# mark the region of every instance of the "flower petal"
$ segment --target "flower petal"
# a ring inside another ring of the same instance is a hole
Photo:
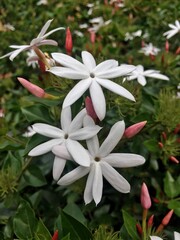
[[[84,71],[88,73],[88,69],[86,68],[84,64],[83,64],[77,60],[68,55],[61,53],[52,53],[52,56],[54,60],[63,66],[64,66],[71,69],[78,70],[80,72],[84,72]]]
[[[150,239],[153,240],[163,240],[163,239],[157,236],[150,236]]]
[[[61,126],[64,132],[67,133],[70,125],[71,123],[72,118],[71,109],[68,105],[67,107],[62,109],[61,116],[61,120],[60,118],[61,122]]]
[[[104,71],[104,69],[108,70],[109,69],[114,68],[118,66],[118,61],[114,60],[108,60],[104,61],[99,64],[94,68],[93,72],[96,74],[99,72],[100,72]]]
[[[174,240],[180,240],[180,233],[175,231],[174,234]]]
[[[91,71],[96,67],[96,63],[94,58],[91,53],[90,53],[86,51],[82,51],[81,55],[82,53],[82,60],[84,64],[87,68],[90,72]]]
[[[64,67],[51,67],[48,71],[57,76],[61,77],[75,80],[80,79],[84,79],[90,77],[88,76],[90,75],[85,72],[70,68]]]
[[[102,78],[108,79],[109,78],[114,78],[126,75],[135,70],[136,68],[136,67],[132,65],[123,64],[121,65],[120,66],[108,69],[101,72],[97,72],[96,75],[97,77]]]
[[[114,148],[120,140],[124,133],[125,129],[125,125],[124,121],[120,121],[116,123],[112,126],[112,127],[107,137],[104,141],[99,149],[99,153],[100,157],[104,157],[108,155]]]
[[[23,46],[23,47],[12,52],[9,58],[12,62],[13,60],[17,55],[23,51],[27,50],[31,47],[27,45]]]
[[[95,157],[96,156],[99,149],[99,141],[97,135],[95,135],[95,136],[91,138],[86,140],[86,143],[89,151],[92,157]],[[87,115],[84,119],[84,126],[94,126],[95,124],[92,118],[88,116]]]
[[[96,125],[95,126],[91,126],[87,127],[89,126],[80,129],[75,132],[71,133],[69,136],[71,139],[76,140],[86,140],[91,138],[97,134],[102,128]]]
[[[36,46],[49,45],[57,46],[58,44],[58,42],[54,40],[48,39],[44,40],[42,40],[37,43]],[[33,45],[33,43],[31,40],[31,45]]]
[[[86,185],[84,192],[84,198],[85,204],[86,204],[90,203],[93,199],[92,191],[94,179],[95,170],[95,166],[94,163],[91,167],[87,180]]]
[[[50,31],[43,36],[43,39],[47,37],[53,33],[60,30],[64,30],[66,28],[62,27],[58,27],[60,28],[56,28]]]
[[[54,160],[53,167],[53,178],[55,181],[59,181],[58,180],[60,177],[64,169],[66,162],[66,160],[58,157],[56,155]]]
[[[126,179],[123,177],[114,169],[108,164],[106,162],[102,162],[101,160],[101,163],[102,173],[105,178],[114,188],[120,192],[125,193],[131,192],[130,191],[130,186]]]
[[[40,123],[35,123],[37,124],[33,124],[32,127],[35,132],[42,135],[52,138],[59,138],[63,137],[64,133],[62,130],[56,127],[52,126],[48,124]]]
[[[89,79],[82,80],[76,84],[73,88],[67,95],[65,98],[64,102],[63,103],[63,108],[64,108],[71,105],[72,104],[84,94],[84,93],[89,87],[92,81],[91,78],[87,78]]]
[[[52,148],[56,145],[58,145],[62,143],[62,139],[54,139],[50,140],[37,146],[30,151],[28,155],[31,156],[38,156],[46,153],[52,150]]]
[[[96,78],[97,82],[102,86],[111,91],[117,94],[130,100],[135,101],[135,99],[133,95],[127,90],[123,87],[118,84],[111,81],[111,80]]]
[[[147,82],[145,77],[141,75],[140,74],[137,78],[138,83],[142,85],[143,86],[145,86]]]
[[[94,179],[92,189],[92,193],[94,200],[96,204],[96,205],[101,201],[103,188],[103,180],[101,166],[99,162],[98,162],[96,163],[95,164]]]
[[[155,78],[163,80],[168,80],[170,79],[166,76],[157,72],[153,72],[155,73],[147,74],[145,76],[153,78]]]
[[[90,157],[87,151],[79,142],[69,139],[67,139],[65,143],[67,148],[69,152],[72,156],[75,162],[76,162],[80,165],[85,167],[89,167],[90,165]]]
[[[58,185],[62,185],[64,186],[72,184],[74,182],[84,176],[89,172],[89,168],[85,168],[85,167],[80,166],[76,168],[63,176],[57,183]]]
[[[54,154],[60,158],[68,160],[72,160],[72,157],[68,151],[65,145],[63,144],[59,145],[57,145],[52,148],[52,150],[53,154]]]
[[[102,120],[104,119],[106,112],[106,103],[104,95],[101,87],[97,82],[93,80],[89,90],[90,90],[90,94],[94,109],[99,119]]]
[[[112,153],[102,159],[102,161],[104,161],[113,167],[124,168],[133,167],[138,166],[144,164],[145,160],[143,156],[135,154],[121,153]]]
[[[49,20],[45,23],[37,37],[38,38],[42,37],[45,33],[49,27],[51,23],[53,20],[52,18],[51,20]]]
[[[83,124],[83,120],[87,113],[86,114],[86,110],[85,108],[83,109],[75,116],[70,125],[69,128],[68,132],[70,133],[75,131],[81,128]]]

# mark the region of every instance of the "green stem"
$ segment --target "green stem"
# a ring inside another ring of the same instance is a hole
[[[142,229],[143,231],[142,238],[143,236],[142,240],[146,240],[146,236],[147,238],[146,234],[147,236],[146,231],[146,226],[147,214],[148,210],[147,209],[143,209],[142,222]]]

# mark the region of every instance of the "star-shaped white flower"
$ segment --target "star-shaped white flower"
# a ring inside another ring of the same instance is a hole
[[[62,27],[60,27],[50,31],[51,32],[46,33],[46,32],[50,25],[53,20],[48,20],[45,24],[36,38],[32,39],[32,40],[29,45],[11,45],[10,48],[16,49],[16,50],[9,52],[11,53],[6,54],[0,58],[1,59],[5,57],[9,57],[9,58],[12,62],[14,58],[19,54],[24,51],[31,49],[35,46],[48,45],[57,45],[59,44],[55,41],[51,39],[46,39],[48,36],[57,31],[60,30],[65,29]]]
[[[53,53],[52,55],[53,59],[63,67],[52,67],[49,71],[54,74],[58,76],[76,80],[80,80],[68,94],[65,99],[63,104],[63,108],[68,106],[72,104],[83,95],[86,90],[89,89],[94,108],[97,115],[100,120],[104,119],[106,112],[106,103],[104,95],[101,86],[113,92],[131,100],[135,101],[133,95],[127,90],[121,86],[109,80],[109,79],[119,77],[125,75],[129,73],[135,69],[135,67],[131,65],[126,65],[118,66],[118,62],[115,60],[107,60],[97,65],[93,56],[87,51],[82,51],[82,59],[83,63],[82,63],[71,57],[65,54],[59,53]]]
[[[180,233],[176,232],[174,232],[174,240],[180,240]],[[155,236],[150,236],[150,239],[153,240],[164,240],[162,238]]]
[[[81,110],[72,121],[71,111],[70,107],[67,107],[62,110],[61,117],[61,129],[47,124],[41,123],[37,123],[32,126],[33,130],[37,133],[47,137],[52,138],[51,139],[37,146],[30,151],[28,155],[31,156],[36,156],[44,154],[52,150],[54,146],[62,145],[66,147],[68,151],[75,161],[79,164],[86,167],[90,165],[90,158],[87,152],[84,148],[78,141],[85,140],[90,138],[99,132],[100,128],[98,125],[82,127],[83,123],[83,119],[87,114],[85,109]],[[53,177],[57,180],[57,175]],[[57,159],[54,160],[57,162]]]
[[[158,54],[160,50],[160,49],[152,45],[154,44],[150,43],[149,44],[145,44],[145,46],[141,48],[141,50],[139,52],[143,53],[147,56],[153,55],[154,56]]]
[[[180,32],[180,22],[177,20],[176,20],[174,25],[172,24],[168,24],[168,26],[172,29],[168,31],[163,34],[164,37],[165,35],[167,39],[168,39],[175,35],[179,32]]]
[[[128,193],[130,190],[130,186],[126,179],[121,176],[113,167],[123,168],[137,166],[143,164],[145,161],[144,157],[136,154],[120,153],[111,153],[111,152],[117,144],[123,135],[125,130],[125,125],[124,121],[119,121],[113,125],[107,137],[104,141],[100,147],[99,142],[97,135],[92,138],[87,140],[88,153],[89,153],[91,159],[91,163],[89,167],[79,166],[73,170],[63,176],[58,182],[59,185],[68,185],[72,183],[82,177],[88,174],[87,182],[84,193],[84,200],[86,204],[90,203],[94,199],[95,203],[98,204],[102,198],[103,182],[103,176],[117,191],[124,193]],[[94,124],[93,120],[89,117],[84,117],[84,126],[93,126]],[[61,158],[62,156],[61,150],[57,147],[53,147],[53,153]]]
[[[143,86],[145,86],[147,82],[146,79],[146,77],[155,78],[163,80],[168,80],[170,79],[166,76],[162,74],[160,74],[160,72],[156,70],[148,70],[144,71],[144,67],[142,65],[138,65],[134,71],[133,71],[129,74],[127,75],[130,75],[126,77],[122,80],[124,81],[127,80],[129,81],[137,79],[138,83],[142,85]]]

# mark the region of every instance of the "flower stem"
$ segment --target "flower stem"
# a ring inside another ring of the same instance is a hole
[[[146,225],[147,215],[148,209],[143,209],[142,222],[142,228],[143,232],[142,236],[142,240],[146,240]]]

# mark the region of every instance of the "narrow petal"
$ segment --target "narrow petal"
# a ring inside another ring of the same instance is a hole
[[[75,132],[71,133],[69,136],[71,139],[76,140],[86,140],[91,138],[97,134],[102,128],[96,125],[95,126],[87,127],[89,126],[80,129]]]
[[[85,72],[70,68],[64,67],[53,67],[49,70],[47,70],[57,76],[61,77],[75,80],[84,79],[90,77],[88,76],[90,75]]]
[[[168,24],[169,27],[173,29],[174,29],[178,28],[176,26],[172,24]]]
[[[166,76],[162,74],[158,73],[153,73],[151,74],[147,75],[149,74],[145,75],[148,77],[155,78],[163,80],[168,80],[170,79]]]
[[[93,72],[96,74],[99,72],[100,72],[104,71],[104,69],[108,70],[109,69],[114,68],[118,66],[118,61],[114,60],[108,60],[104,61],[99,64],[94,68]]]
[[[103,188],[103,180],[101,167],[100,163],[96,162],[98,163],[95,163],[94,181],[93,182],[92,193],[94,200],[96,204],[96,205],[101,201]]]
[[[105,157],[105,156],[109,155],[109,154],[114,148],[120,140],[124,133],[125,129],[125,125],[124,121],[120,121],[116,123],[115,123],[112,127],[107,137],[104,141],[99,149],[99,153],[98,153],[101,157]]]
[[[45,45],[49,45],[56,46],[58,45],[57,41],[49,39],[45,39],[47,40],[41,40],[38,44],[37,42],[37,46]],[[32,43],[32,42],[31,41],[31,43]]]
[[[94,109],[98,117],[101,121],[104,119],[106,112],[106,103],[105,99],[104,94],[101,87],[96,81],[92,81],[92,83],[89,90],[90,90],[90,94]]]
[[[62,140],[60,139],[53,139],[51,140],[50,140],[37,146],[30,151],[28,155],[31,156],[38,156],[46,153],[52,150],[53,147],[62,143]]]
[[[52,53],[52,56],[54,60],[63,66],[76,70],[78,70],[80,72],[84,72],[84,71],[88,73],[88,69],[86,68],[84,64],[83,64],[77,60],[68,55],[61,53]]]
[[[86,114],[86,110],[85,108],[81,110],[75,117],[72,121],[69,127],[69,128],[68,132],[70,133],[75,131],[81,128],[83,124],[83,120],[87,113]]]
[[[49,27],[51,23],[53,20],[52,18],[51,20],[49,20],[45,23],[37,37],[38,38],[42,37],[45,33]]]
[[[68,160],[73,160],[72,157],[68,151],[65,145],[63,144],[59,145],[57,145],[52,148],[52,150],[53,154],[54,154],[60,158]]]
[[[31,47],[27,46],[29,47],[25,46],[12,52],[12,54],[11,54],[9,59],[12,61],[13,61],[13,60],[17,55],[23,51],[24,51],[30,48]]]
[[[174,240],[180,240],[180,233],[175,231],[174,234]]]
[[[102,159],[102,161],[104,161],[113,167],[121,168],[125,168],[138,166],[141,165],[145,163],[145,160],[143,156],[135,154],[121,153],[112,153]]]
[[[66,28],[62,27],[58,27],[60,28],[56,28],[50,31],[44,35],[43,34],[43,39],[55,32],[60,30],[64,30]]]
[[[102,173],[106,180],[118,191],[123,193],[127,193],[130,192],[130,186],[126,179],[123,177],[114,169],[108,164],[105,162],[101,162]]]
[[[117,94],[130,100],[135,101],[135,99],[133,95],[127,90],[123,87],[119,85],[118,84],[106,79],[104,79],[96,78],[98,83],[102,86],[111,91]]]
[[[67,139],[65,145],[66,143],[66,146],[69,152],[73,158],[75,162],[76,162],[80,165],[85,167],[89,167],[90,165],[90,157],[87,151],[79,142],[69,139]]]
[[[141,75],[140,74],[137,78],[139,84],[142,84],[140,85],[145,86],[147,82],[145,77]]]
[[[35,123],[37,124],[33,124],[32,127],[35,132],[44,136],[46,136],[52,138],[59,138],[63,137],[64,133],[61,129],[58,128],[47,124],[41,123]]]
[[[163,240],[163,239],[157,236],[150,236],[150,239],[153,240]]]
[[[95,166],[94,163],[91,167],[87,180],[84,192],[84,198],[85,204],[86,204],[90,203],[93,199],[92,191],[94,179],[95,170]]]
[[[62,109],[61,116],[61,120],[60,118],[61,122],[61,126],[64,132],[67,133],[70,125],[71,123],[72,118],[71,109],[68,105],[66,108]]]
[[[91,78],[87,78],[89,79],[82,80],[76,84],[73,88],[68,94],[65,99],[63,103],[63,108],[64,108],[73,104],[76,100],[80,98],[89,87],[92,81]]]
[[[128,65],[124,64],[123,65],[116,67],[105,70],[101,72],[97,72],[96,75],[97,77],[102,78],[108,79],[109,78],[114,78],[126,75],[135,70],[136,68],[136,67],[132,65]]]
[[[66,160],[58,157],[56,155],[54,160],[53,167],[53,179],[56,181],[58,181],[59,177],[60,178],[65,166],[66,162]]]
[[[97,135],[95,135],[95,136],[87,140],[86,141],[87,146],[90,153],[92,157],[95,157],[96,156],[98,151],[99,151],[99,141]],[[88,116],[87,115],[84,119],[84,126],[95,126],[95,124],[92,118]]]
[[[85,168],[85,167],[80,166],[76,168],[62,177],[58,182],[57,184],[59,185],[63,185],[64,186],[72,184],[72,183],[86,175],[89,171],[90,170],[89,168]]]
[[[94,58],[91,53],[90,53],[86,51],[82,51],[82,60],[85,66],[86,66],[89,71],[91,71],[96,67],[96,63]]]

